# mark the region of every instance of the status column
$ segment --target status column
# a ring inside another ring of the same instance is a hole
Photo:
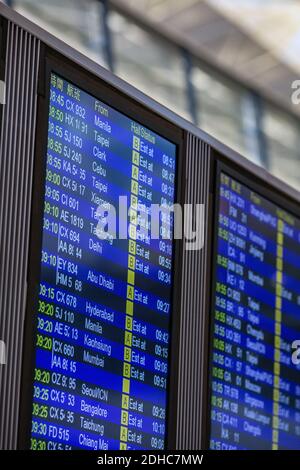
[[[273,373],[274,373],[273,390],[273,406],[272,429],[272,450],[278,450],[279,436],[279,397],[280,393],[279,389],[280,379],[280,340],[281,332],[282,310],[282,293],[283,271],[283,258],[284,222],[279,219],[277,226],[277,242],[276,265],[276,298],[275,321],[274,360]]]
[[[121,418],[120,443],[120,450],[127,450],[128,435],[129,403],[131,369],[132,337],[133,321],[134,299],[135,273],[136,240],[137,224],[138,194],[139,186],[138,184],[139,172],[139,159],[140,139],[134,135],[133,140],[132,162],[130,202],[129,219],[129,231],[127,281],[126,311],[125,322],[124,352],[123,373],[122,400]]]

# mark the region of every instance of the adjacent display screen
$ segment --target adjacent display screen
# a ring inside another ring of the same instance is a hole
[[[294,364],[292,343],[300,338],[300,220],[223,172],[220,176],[217,222],[216,262],[215,273],[213,322],[212,328],[211,383],[210,449],[300,449],[300,366]]]
[[[34,313],[36,320],[35,357],[32,408],[31,449],[80,449],[95,450],[118,449],[164,449],[166,442],[167,399],[173,266],[172,217],[164,221],[164,237],[152,238],[147,231],[152,223],[146,222],[151,204],[169,207],[174,203],[175,191],[176,145],[129,118],[52,72],[51,76],[48,124],[48,139],[39,297]],[[120,195],[122,199],[124,218],[124,197],[127,198],[128,224],[120,222]],[[113,206],[116,210],[116,230],[106,231],[106,226],[114,227],[111,216]],[[103,238],[104,231],[109,235]]]

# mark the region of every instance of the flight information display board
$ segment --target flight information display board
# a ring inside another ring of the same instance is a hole
[[[214,302],[210,367],[211,378],[210,449],[300,449],[300,368],[292,362],[292,342],[300,338],[300,220],[224,172],[220,172],[215,253],[216,261],[213,292]]]
[[[167,432],[166,428],[172,285],[173,281],[173,219],[164,220],[165,238],[153,239],[142,226],[151,205],[172,206],[175,196],[176,145],[109,106],[52,72],[51,76],[41,262],[41,269],[38,302],[34,313],[36,317],[35,360],[32,406],[31,449],[82,449],[95,450],[118,449],[165,449]],[[99,207],[108,211],[113,207],[118,208],[119,196],[126,196],[128,201],[128,236],[116,237],[111,233],[106,240],[99,236]]]

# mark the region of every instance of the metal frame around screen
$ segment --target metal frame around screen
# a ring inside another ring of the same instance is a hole
[[[44,46],[41,51],[38,90],[38,104],[32,209],[31,216],[30,242],[27,299],[25,323],[21,394],[21,398],[18,435],[18,449],[29,449],[30,443],[30,434],[33,394],[33,388],[35,360],[36,318],[35,308],[37,304],[41,262],[40,258],[42,245],[44,192],[46,163],[50,85],[50,75],[52,71],[108,105],[167,139],[176,145],[176,168],[175,201],[183,205],[184,199],[184,184],[185,178],[182,160],[184,144],[184,133],[182,129],[160,117],[114,88],[51,49]],[[178,342],[180,319],[180,300],[181,280],[182,240],[173,240],[173,283],[171,293],[172,312],[170,318],[169,370],[167,392],[167,410],[165,443],[167,449],[174,449],[176,444],[177,406],[178,358],[179,347]]]

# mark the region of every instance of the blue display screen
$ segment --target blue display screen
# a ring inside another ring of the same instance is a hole
[[[51,73],[41,264],[39,293],[35,311],[36,322],[35,354],[31,438],[31,449],[80,449],[95,450],[118,449],[165,449],[169,359],[173,256],[173,220],[171,216],[163,225],[169,236],[153,238],[145,233],[145,215],[153,203],[168,208],[174,203],[175,193],[176,145],[126,116],[60,77]],[[128,210],[125,231],[120,220],[120,196],[127,198]],[[107,230],[113,206],[117,208],[115,233]],[[100,220],[106,218],[106,222],[99,227]]]
[[[300,220],[270,201],[226,174],[221,172],[217,229],[217,235],[212,342],[211,371],[211,421],[210,448],[219,450],[246,449],[300,449],[300,366],[295,354],[293,343],[300,339]]]

